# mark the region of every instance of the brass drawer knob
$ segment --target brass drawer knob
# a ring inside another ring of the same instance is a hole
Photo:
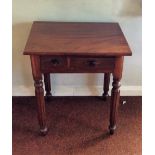
[[[88,60],[87,62],[90,67],[92,67],[96,66],[96,61],[94,60]]]
[[[60,64],[59,60],[55,58],[56,59],[52,59],[51,62],[54,66],[55,66]]]

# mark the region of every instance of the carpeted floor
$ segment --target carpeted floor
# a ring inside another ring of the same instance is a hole
[[[141,126],[142,120],[141,116],[142,106],[142,97],[121,97],[121,103],[126,100],[126,104],[120,104],[119,110],[118,121],[118,125],[116,133],[112,136],[109,135],[107,128],[109,124],[109,103],[110,99],[108,97],[108,101],[104,102],[100,97],[53,97],[51,101],[46,104],[47,116],[49,131],[47,136],[43,137],[38,135],[38,128],[37,115],[35,107],[35,97],[13,97],[13,155],[142,155],[141,148],[142,139],[141,136]]]

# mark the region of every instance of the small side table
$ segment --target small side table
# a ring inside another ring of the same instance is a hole
[[[44,95],[43,83],[42,79],[42,75],[44,75],[44,79],[46,95],[47,99],[51,94],[50,73],[104,73],[104,90],[103,97],[106,101],[108,95],[110,78],[111,72],[113,76],[112,88],[111,92],[110,115],[110,123],[109,128],[110,134],[113,134],[116,128],[116,121],[117,109],[119,104],[120,92],[120,81],[122,77],[123,64],[124,56],[131,56],[132,54],[127,42],[122,32],[118,23],[103,23],[63,22],[49,22],[35,21],[32,26],[31,31],[24,50],[24,55],[30,55],[33,76],[35,89],[35,94],[37,99],[38,111],[38,118],[40,127],[40,131],[42,135],[46,135],[47,131],[46,117]]]

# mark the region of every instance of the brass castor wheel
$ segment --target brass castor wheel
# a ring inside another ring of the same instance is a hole
[[[116,125],[112,127],[109,126],[109,131],[110,135],[113,135],[116,129]]]
[[[103,92],[102,97],[104,101],[107,101],[107,99],[109,95],[108,94],[104,94]]]
[[[46,126],[44,129],[40,129],[40,134],[41,136],[45,136],[47,134],[48,130],[48,128]]]

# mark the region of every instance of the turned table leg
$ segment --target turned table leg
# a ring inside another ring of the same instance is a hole
[[[45,74],[44,75],[44,79],[45,87],[46,95],[46,99],[49,100],[52,95],[51,92],[51,88],[50,75],[49,73]]]
[[[38,114],[38,119],[40,127],[40,131],[41,135],[46,135],[48,130],[46,124],[46,113],[45,109],[44,92],[42,79],[42,75],[40,71],[40,60],[38,56],[31,56],[31,60],[32,70],[34,82],[35,90],[35,95],[37,100]]]
[[[113,134],[115,129],[116,129],[116,118],[119,101],[120,93],[119,87],[120,89],[120,84],[119,80],[115,79],[113,79],[112,87],[113,86],[111,93],[111,97],[110,110],[110,127],[109,125],[110,134]]]
[[[105,100],[106,101],[108,96],[110,95],[108,93],[109,89],[110,77],[110,73],[105,73],[104,76],[104,81],[103,92],[104,90],[103,96],[103,100]]]
[[[112,85],[113,87],[111,93],[110,111],[110,123],[109,128],[110,134],[114,134],[114,132],[116,128],[116,120],[118,107],[119,103],[120,93],[120,85],[121,87],[120,81],[122,76],[123,62],[123,57],[120,57],[116,58],[115,62],[115,66],[113,76],[113,81]]]
[[[35,81],[34,86],[35,84],[35,94],[37,99],[38,113],[38,119],[40,127],[40,132],[42,135],[46,135],[47,131],[46,120],[46,115],[45,108],[44,95],[43,84],[42,79],[38,80],[33,80]]]

